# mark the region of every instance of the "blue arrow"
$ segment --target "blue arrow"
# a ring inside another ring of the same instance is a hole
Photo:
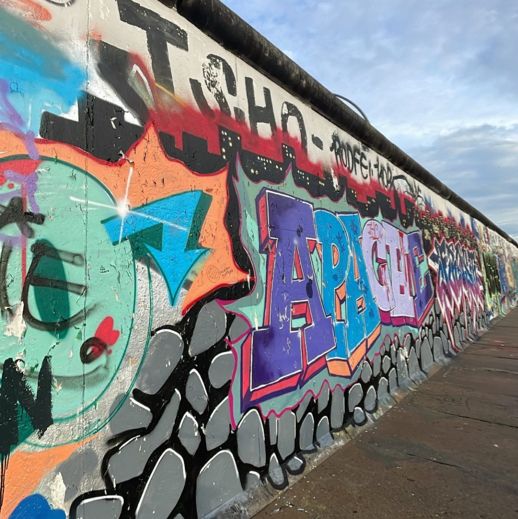
[[[175,304],[180,289],[187,275],[197,261],[209,251],[198,246],[199,234],[208,208],[207,197],[202,191],[192,191],[165,198],[140,207],[131,211],[124,217],[117,216],[103,222],[110,239],[114,245],[126,240],[130,240],[136,257],[146,252],[151,255],[164,278],[167,284],[171,306]]]

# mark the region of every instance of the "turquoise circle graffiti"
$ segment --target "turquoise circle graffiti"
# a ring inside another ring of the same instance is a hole
[[[75,419],[98,402],[117,375],[125,356],[130,337],[136,298],[136,272],[130,245],[127,241],[113,246],[101,222],[117,214],[116,202],[104,186],[88,173],[72,165],[53,159],[42,159],[33,173],[21,172],[27,158],[17,156],[3,160],[3,182],[0,186],[0,244],[2,248],[0,263],[0,301],[2,305],[0,351],[0,364],[11,358],[22,366],[28,386],[37,394],[39,369],[45,357],[50,356],[53,380],[52,387],[52,415],[54,423],[67,422]],[[81,424],[83,434],[90,433],[88,424]]]

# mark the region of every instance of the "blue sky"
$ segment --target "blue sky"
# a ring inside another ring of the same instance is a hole
[[[299,0],[223,0],[226,4],[328,88],[351,99],[363,109],[373,125],[461,196],[518,240],[518,3],[512,0],[436,0],[429,2],[414,0],[337,0],[319,1]]]

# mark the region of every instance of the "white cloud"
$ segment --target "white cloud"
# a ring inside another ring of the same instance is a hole
[[[486,125],[460,129],[445,135],[439,136],[429,144],[415,147],[408,151],[413,157],[453,190],[468,201],[512,236],[518,236],[518,124],[510,127],[501,127]]]

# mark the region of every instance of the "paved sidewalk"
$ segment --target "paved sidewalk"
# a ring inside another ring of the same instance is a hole
[[[469,345],[463,353],[421,385],[371,427],[351,441],[310,472],[255,517],[259,519],[314,518],[427,518],[431,517],[466,518],[518,518],[518,309],[514,309],[476,343]]]

